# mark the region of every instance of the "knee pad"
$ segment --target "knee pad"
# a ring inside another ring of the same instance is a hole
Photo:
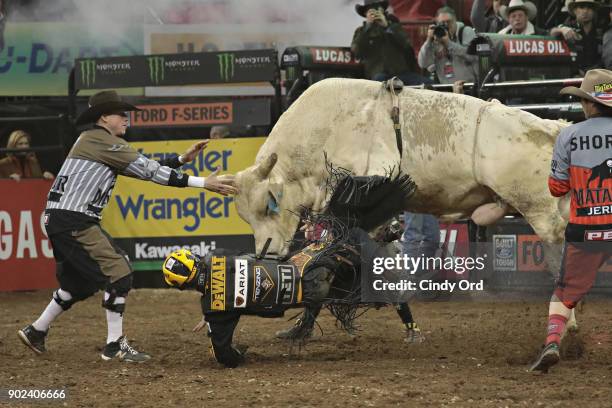
[[[125,301],[121,303],[116,303],[117,297],[118,297],[116,293],[112,292],[105,292],[109,294],[108,299],[104,299],[102,303],[102,307],[108,310],[116,313],[123,314],[125,310]]]
[[[61,289],[59,289],[53,292],[53,298],[58,305],[65,311],[70,309],[72,305],[78,301],[79,300],[81,300],[74,297],[68,292]],[[65,297],[69,297],[69,299],[64,299],[60,296],[62,295]]]
[[[572,296],[571,300],[566,298],[569,296],[565,296],[563,292],[563,288],[560,286],[558,286],[553,293],[554,297],[556,297],[556,299],[553,298],[551,301],[560,301],[566,308],[570,309],[574,309],[580,301],[581,300],[583,296]]]
[[[113,283],[108,284],[106,291],[109,293],[114,294],[117,298],[117,296],[122,297],[126,297],[131,289],[133,281],[133,276],[134,275],[130,274],[118,280]]]

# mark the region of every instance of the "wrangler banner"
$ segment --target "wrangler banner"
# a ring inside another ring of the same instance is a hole
[[[102,225],[129,255],[136,269],[147,269],[179,247],[188,247],[194,252],[202,255],[219,246],[252,250],[253,244],[251,227],[237,215],[233,197],[225,197],[202,189],[188,188],[173,188],[124,177],[120,177],[107,207],[104,211]],[[206,177],[219,166],[221,174],[235,173],[253,164],[257,152],[266,138],[258,138],[213,140],[195,160],[180,169],[187,174]],[[140,142],[131,145],[152,159],[161,159],[184,151],[196,141],[168,141],[164,142]]]
[[[51,185],[51,181],[26,179],[19,182],[8,179],[0,179],[0,195],[6,199],[0,200],[0,292],[52,288],[57,286],[55,275],[55,264],[51,245],[46,235],[43,222],[43,214],[46,201],[46,197]]]
[[[68,92],[68,76],[73,67],[75,58],[90,58],[134,55],[143,54],[143,40],[142,31],[132,27],[116,27],[112,30],[92,28],[92,25],[73,23],[16,23],[8,20],[4,34],[5,47],[0,51],[0,95],[17,96],[31,95],[42,96],[55,95],[66,96]],[[139,89],[124,93],[138,93],[142,94],[143,90]],[[104,30],[104,35],[100,35],[100,30]]]

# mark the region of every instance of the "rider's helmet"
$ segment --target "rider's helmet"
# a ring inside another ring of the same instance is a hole
[[[166,283],[171,286],[180,289],[184,289],[186,285],[190,284],[197,275],[198,265],[200,261],[200,256],[193,254],[187,249],[180,249],[173,252],[165,259],[162,269]]]

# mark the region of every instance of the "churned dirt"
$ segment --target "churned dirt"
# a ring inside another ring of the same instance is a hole
[[[135,346],[154,355],[150,362],[138,365],[116,362],[104,362],[98,357],[106,336],[105,311],[100,307],[101,295],[76,305],[53,325],[47,343],[47,355],[37,356],[19,342],[15,332],[34,319],[50,299],[51,291],[0,294],[0,388],[41,389],[66,388],[67,400],[49,404],[17,403],[0,400],[0,406],[151,407],[181,407],[292,406],[307,407],[466,406],[489,407],[519,406],[612,407],[612,300],[591,300],[579,315],[581,325],[578,340],[583,343],[584,352],[577,358],[565,359],[547,375],[526,373],[526,366],[536,355],[544,335],[547,306],[546,301],[503,302],[440,302],[414,303],[413,310],[427,337],[424,344],[410,345],[403,343],[403,328],[393,309],[370,310],[358,320],[360,330],[355,338],[335,328],[333,319],[327,311],[320,319],[322,329],[306,347],[290,358],[287,344],[273,338],[274,332],[289,325],[286,319],[243,318],[236,332],[236,341],[250,345],[248,364],[238,369],[223,369],[210,358],[206,335],[190,331],[200,318],[198,295],[170,290],[140,290],[130,293],[124,325],[126,333]]]

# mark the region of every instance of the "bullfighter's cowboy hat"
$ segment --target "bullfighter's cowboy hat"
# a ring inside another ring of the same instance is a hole
[[[389,2],[386,0],[364,0],[364,4],[362,5],[359,4],[355,5],[355,9],[357,13],[363,17],[365,17],[368,9],[380,6],[381,7],[386,10],[388,8]]]
[[[81,125],[91,123],[97,121],[102,115],[116,112],[137,111],[142,110],[133,105],[123,101],[116,91],[112,90],[107,90],[96,93],[89,98],[88,104],[89,108],[80,114],[76,121],[76,125]]]
[[[601,69],[594,69],[587,72],[579,88],[571,86],[563,88],[560,92],[561,95],[571,95],[612,108],[612,71]]]
[[[534,3],[529,1],[517,0],[511,0],[507,7],[503,7],[500,12],[503,19],[507,21],[509,14],[516,10],[524,10],[528,17],[530,21],[535,19],[537,15],[537,8]]]

